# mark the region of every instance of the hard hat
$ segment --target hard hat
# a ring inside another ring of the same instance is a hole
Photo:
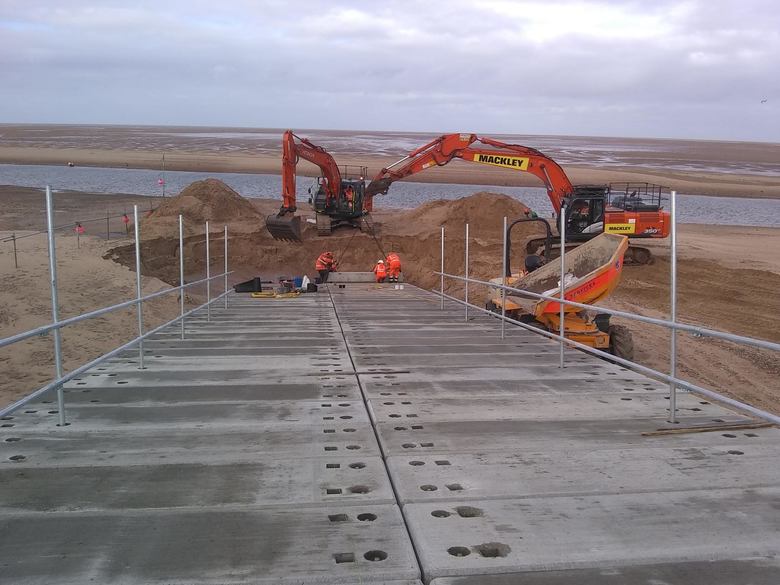
[[[384,261],[380,259],[379,261],[378,259],[378,263],[384,263]]]

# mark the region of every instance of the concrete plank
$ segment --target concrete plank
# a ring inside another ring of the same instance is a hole
[[[464,575],[576,569],[753,558],[775,556],[780,547],[780,515],[776,513],[780,487],[749,489],[718,489],[674,492],[566,497],[543,497],[515,500],[454,502],[435,504],[408,504],[404,509],[426,578]]]
[[[152,582],[221,584],[226,583],[337,584],[415,579],[420,575],[397,507],[378,504],[347,507],[334,504],[320,509],[279,509],[247,508],[239,510],[207,509],[140,510],[119,512],[33,513],[0,516],[0,530],[15,537],[0,540],[0,571],[7,582],[22,585],[55,581],[62,584],[111,583],[146,584]]]
[[[0,463],[0,513],[13,513],[21,511],[60,511],[138,509],[251,505],[308,507],[325,505],[390,504],[396,502],[381,459],[374,457],[291,459],[267,455],[250,463],[227,463],[207,460],[197,463],[179,463],[167,464],[160,458],[155,465],[150,457],[146,463],[129,464],[120,457],[113,458],[110,465],[77,467],[58,464],[48,467],[36,466],[30,461]]]
[[[741,438],[725,438],[721,432],[711,438],[710,445],[695,448],[665,446],[651,438],[644,447],[600,449],[596,451],[560,449],[552,442],[545,451],[535,451],[524,448],[502,454],[495,451],[471,454],[451,453],[432,456],[420,453],[413,455],[388,457],[387,464],[401,503],[459,500],[481,500],[532,497],[541,494],[548,496],[654,492],[739,487],[747,489],[780,484],[780,468],[774,464],[777,454],[775,445],[766,439],[761,445],[741,432]]]

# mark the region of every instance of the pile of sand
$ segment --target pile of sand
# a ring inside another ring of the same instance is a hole
[[[501,233],[504,216],[511,220],[523,217],[531,209],[513,197],[504,194],[488,192],[478,192],[466,197],[454,200],[439,200],[431,201],[411,210],[399,213],[398,217],[386,222],[385,226],[400,235],[430,233],[432,229],[443,226],[461,232],[465,223],[469,223],[471,233]]]
[[[164,202],[151,214],[150,219],[165,217],[177,217],[181,214],[185,219],[193,222],[202,223],[206,221],[227,222],[239,219],[249,219],[253,217],[261,217],[252,204],[227,185],[219,180],[211,178],[194,182],[180,192],[180,194]]]

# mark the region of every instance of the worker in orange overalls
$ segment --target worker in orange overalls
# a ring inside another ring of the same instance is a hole
[[[380,259],[374,267],[372,271],[376,274],[376,283],[383,283],[387,276],[387,272],[386,267],[384,261]]]
[[[347,204],[348,208],[352,211],[354,211],[354,191],[352,186],[347,186],[345,190],[345,197]]]
[[[397,283],[401,272],[401,262],[400,258],[398,254],[394,252],[390,252],[385,259],[385,263],[387,267],[388,280],[392,283]]]
[[[331,251],[322,252],[317,259],[315,264],[315,268],[319,274],[321,283],[326,283],[330,272],[337,270],[337,264]]]

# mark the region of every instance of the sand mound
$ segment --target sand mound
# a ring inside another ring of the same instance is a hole
[[[219,180],[211,178],[194,182],[182,190],[180,194],[162,203],[151,215],[149,219],[168,217],[178,217],[179,213],[187,220],[198,223],[202,223],[206,221],[227,222],[236,220],[256,218],[260,220],[261,216],[252,204],[223,182]]]
[[[466,197],[454,200],[437,200],[429,202],[409,211],[400,213],[398,218],[385,224],[395,232],[407,234],[428,233],[433,229],[443,225],[446,228],[461,231],[467,221],[472,232],[486,234],[492,231],[500,237],[504,215],[511,220],[523,217],[529,209],[526,205],[508,195],[489,192],[478,192]]]

